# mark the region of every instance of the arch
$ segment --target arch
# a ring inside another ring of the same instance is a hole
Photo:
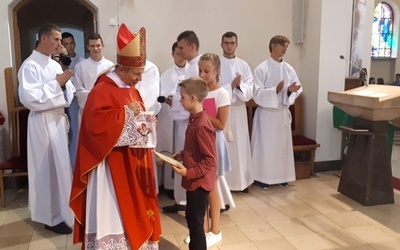
[[[57,24],[63,31],[63,28],[70,30],[72,29],[82,33],[83,42],[89,34],[97,31],[98,8],[89,1],[85,0],[66,1],[64,0],[15,0],[9,4],[10,27],[11,37],[13,41],[11,42],[14,54],[12,55],[14,68],[17,70],[25,59],[30,55],[35,43],[35,36],[38,29],[43,23],[50,22]],[[85,47],[84,43],[79,45]]]

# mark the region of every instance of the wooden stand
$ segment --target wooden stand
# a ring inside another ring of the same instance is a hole
[[[342,172],[339,184],[338,191],[343,194],[366,206],[394,203],[394,197],[392,180],[391,163],[388,142],[388,125],[387,121],[372,121],[360,118],[354,118],[354,124],[353,128],[338,127],[341,130],[350,134],[350,140],[345,158]]]

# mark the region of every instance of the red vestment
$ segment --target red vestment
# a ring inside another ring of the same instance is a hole
[[[115,147],[125,124],[125,105],[134,101],[143,102],[139,93],[134,87],[126,88],[119,88],[115,82],[105,75],[101,75],[89,95],[83,112],[81,125],[70,202],[70,206],[75,214],[74,235],[73,243],[85,242],[86,190],[90,171],[96,168],[103,160],[107,160],[111,173],[116,196],[126,237],[132,249],[139,249],[147,240],[154,241],[159,241],[161,234],[161,227],[157,196],[155,185],[152,157],[150,149],[129,148],[129,146]],[[85,244],[81,244],[83,250]]]

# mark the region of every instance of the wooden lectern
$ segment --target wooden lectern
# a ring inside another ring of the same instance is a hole
[[[374,205],[394,203],[390,153],[388,143],[388,121],[400,117],[400,88],[395,86],[377,85],[369,85],[368,87],[364,86],[341,92],[328,92],[328,101],[354,117],[354,123],[353,127],[341,127],[340,129],[352,135],[351,136],[346,155],[344,159],[343,167],[338,189],[339,192],[367,206]]]

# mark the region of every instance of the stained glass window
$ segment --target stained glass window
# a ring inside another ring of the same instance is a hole
[[[385,2],[382,2],[377,5],[374,12],[372,28],[372,40],[371,45],[372,43],[371,58],[390,58],[392,55],[393,31],[393,11],[390,5]]]

